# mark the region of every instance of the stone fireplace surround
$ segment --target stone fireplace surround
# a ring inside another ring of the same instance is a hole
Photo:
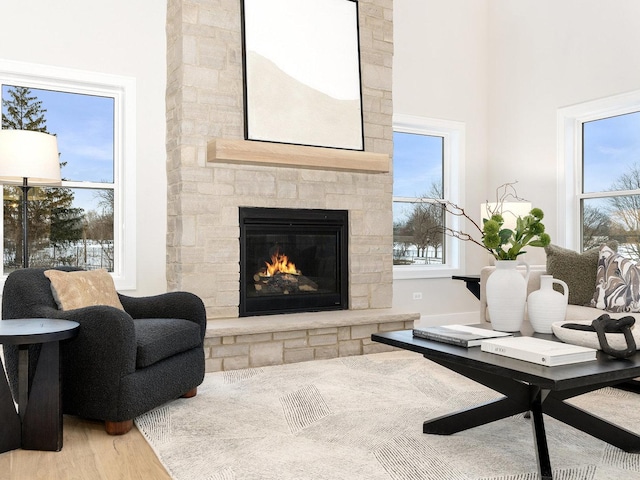
[[[392,310],[392,181],[389,158],[392,152],[392,103],[391,92],[392,38],[392,0],[359,0],[359,22],[365,143],[365,152],[243,141],[243,91],[240,2],[236,0],[168,0],[167,23],[167,165],[168,193],[167,276],[169,290],[190,290],[203,298],[209,319],[205,345],[208,372],[383,351],[389,347],[371,342],[370,333],[411,327],[418,314]],[[349,210],[349,310],[238,318],[239,290],[239,227],[238,212],[239,206]]]

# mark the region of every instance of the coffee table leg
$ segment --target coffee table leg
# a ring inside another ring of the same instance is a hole
[[[544,402],[544,412],[554,418],[577,429],[617,447],[629,453],[640,453],[640,437],[635,433],[618,426],[585,411],[575,406],[566,403],[556,398],[552,393]]]
[[[58,451],[62,449],[62,418],[60,380],[59,349],[59,342],[53,342],[43,343],[35,370],[34,376],[26,405],[22,427],[22,448],[31,450]],[[20,405],[21,411],[24,406]]]
[[[508,398],[503,398],[474,407],[445,415],[434,419],[428,420],[423,423],[423,433],[428,434],[448,435],[486,424],[520,413],[528,409],[524,406],[515,402]]]
[[[531,420],[538,464],[540,478],[543,480],[552,480],[552,472],[546,435],[543,419],[542,404],[542,392],[539,391],[532,400],[530,406]]]

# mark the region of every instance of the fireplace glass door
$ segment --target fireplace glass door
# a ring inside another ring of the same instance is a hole
[[[254,208],[240,208],[240,316],[245,316],[343,309],[347,309],[347,238],[347,212],[342,210],[321,210]]]

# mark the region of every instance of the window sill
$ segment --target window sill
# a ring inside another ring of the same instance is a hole
[[[461,269],[450,266],[443,265],[441,266],[426,267],[406,266],[393,266],[393,279],[396,280],[423,279],[450,278],[454,275],[461,275]]]

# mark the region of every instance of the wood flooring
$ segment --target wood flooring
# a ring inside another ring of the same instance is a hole
[[[96,422],[65,415],[63,421],[63,449],[59,452],[47,452],[23,450],[20,449],[0,454],[0,478],[10,480],[170,480],[170,477],[147,442],[135,426],[129,433],[119,436],[111,436],[105,433],[103,422]]]

